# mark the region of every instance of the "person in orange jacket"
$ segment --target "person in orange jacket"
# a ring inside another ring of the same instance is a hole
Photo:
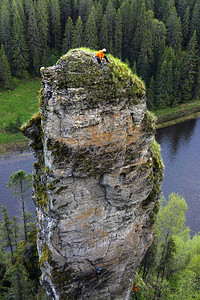
[[[96,57],[97,60],[100,65],[101,65],[102,60],[104,57],[106,61],[109,62],[107,56],[103,54],[107,51],[106,50],[104,47],[102,50],[99,50],[95,57]]]
[[[137,294],[138,288],[137,290],[137,285],[135,283],[134,288],[135,299],[137,300]]]

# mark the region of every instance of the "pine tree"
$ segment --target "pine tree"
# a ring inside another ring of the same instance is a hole
[[[19,228],[18,221],[17,217],[12,217],[13,227],[14,244],[15,248],[17,247],[19,240]]]
[[[81,18],[83,25],[84,27],[87,21],[93,5],[93,1],[91,0],[84,0],[86,1],[81,0],[79,4],[79,15]]]
[[[134,42],[135,59],[137,60],[140,50],[142,41],[147,31],[147,15],[146,8],[144,0],[141,0],[139,4],[141,5],[138,8],[137,25],[135,33]]]
[[[107,21],[108,39],[108,49],[110,53],[114,53],[113,49],[114,45],[114,40],[115,24],[115,20],[116,12],[114,7],[112,3],[112,0],[109,0],[109,1],[106,8],[105,14]]]
[[[72,17],[69,17],[66,24],[64,35],[62,50],[63,53],[67,53],[68,51],[72,46],[72,40],[74,28],[73,22],[71,18]]]
[[[197,39],[199,51],[200,51],[200,16],[199,18],[200,14],[200,0],[197,0],[195,4],[192,12],[191,25],[191,33],[192,33],[196,30]]]
[[[48,12],[47,1],[45,0],[38,0],[36,6],[36,13],[37,25],[39,36],[40,45],[40,49],[42,49],[42,52],[46,51],[48,42],[49,34],[49,16]]]
[[[23,264],[16,262],[15,263],[8,271],[7,275],[10,280],[11,284],[11,286],[5,298],[18,300],[33,299],[33,288],[32,283],[29,278],[27,271]]]
[[[82,21],[80,16],[79,16],[75,25],[75,27],[72,38],[72,48],[78,48],[82,46],[83,46],[83,26]]]
[[[186,51],[183,55],[182,68],[183,85],[182,88],[183,102],[186,102],[192,99],[195,95],[196,90],[198,87],[197,88],[198,70],[198,51],[197,44],[196,31],[194,31],[193,35],[190,40]]]
[[[105,15],[103,15],[101,25],[100,37],[99,40],[100,48],[106,48],[107,50],[108,46],[108,33],[107,20]]]
[[[147,104],[149,109],[151,109],[155,108],[155,81],[153,77],[154,76],[151,76],[149,86],[147,89]]]
[[[60,12],[60,8],[59,1],[57,0],[50,0],[50,15],[51,33],[51,46],[56,49],[58,49],[60,48],[61,32],[61,25]]]
[[[119,58],[121,59],[122,57],[122,19],[120,9],[118,9],[116,16],[115,22],[115,26],[114,43],[114,55]]]
[[[8,183],[7,181],[7,187],[12,189],[15,196],[19,197],[19,198],[21,202],[22,213],[23,225],[25,241],[27,241],[27,236],[28,232],[27,227],[27,222],[26,213],[25,204],[27,200],[28,194],[30,192],[29,189],[32,185],[32,174],[28,173],[27,175],[26,172],[22,170],[17,171],[19,172],[15,172],[10,176],[9,181]]]
[[[29,11],[29,15],[27,32],[28,44],[30,51],[30,56],[31,68],[33,72],[35,75],[39,74],[40,65],[40,61],[41,53],[42,52],[40,47],[41,47],[39,36],[39,32],[38,30],[36,18],[35,9],[32,3],[30,5]]]
[[[129,58],[127,59],[131,60],[132,53],[133,51],[132,47],[132,43],[134,35],[134,33],[136,29],[136,17],[133,12],[133,9],[131,5],[128,0],[127,0],[121,5],[120,10],[120,11],[122,19],[122,33],[123,31],[122,38],[122,55],[123,59]]]
[[[98,2],[98,3],[95,10],[95,18],[97,30],[97,33],[98,37],[99,37],[101,29],[101,22],[103,14],[101,2]]]
[[[8,0],[4,0],[0,9],[0,44],[3,44],[5,49],[6,54],[8,58],[9,62],[11,62],[11,26],[10,9],[10,5]]]
[[[138,73],[138,75],[142,77],[146,84],[148,85],[151,75],[151,65],[153,61],[153,53],[152,36],[150,30],[148,30],[145,35],[141,45],[141,50],[139,55],[137,67]]]
[[[94,15],[94,14],[92,11],[86,23],[84,35],[84,45],[92,49],[97,49],[98,46],[97,31]]]
[[[7,56],[6,56],[3,44],[1,45],[0,54],[0,86],[6,89],[13,88],[14,84],[13,79],[11,73],[10,65],[8,61]]]
[[[164,108],[170,106],[171,104],[173,93],[173,73],[172,62],[167,56],[168,49],[165,49],[164,59],[158,71],[155,86],[156,84],[156,106],[160,108]]]
[[[0,233],[1,245],[4,249],[9,248],[11,255],[12,261],[14,258],[14,236],[13,223],[8,213],[7,209],[5,205],[2,205],[1,212],[2,217],[0,223]]]
[[[61,24],[65,26],[69,17],[72,17],[73,8],[73,4],[72,0],[62,0],[60,1],[61,11]]]
[[[182,37],[182,29],[180,17],[178,17],[175,6],[173,7],[167,19],[166,25],[167,33],[167,44],[176,50],[180,48],[181,47]]]
[[[20,18],[23,24],[24,29],[26,29],[27,24],[26,20],[28,15],[25,15],[24,9],[23,0],[15,0],[18,8],[18,13],[19,11]]]
[[[153,52],[152,75],[153,73],[154,78],[155,78],[157,71],[157,69],[162,60],[163,55],[165,50],[166,32],[166,28],[164,23],[153,18],[151,32],[152,36]]]
[[[189,6],[188,6],[185,11],[185,13],[183,17],[182,23],[183,39],[182,43],[184,47],[188,42],[188,39],[190,27],[190,10]]]
[[[13,14],[12,35],[11,43],[12,59],[12,70],[14,74],[20,77],[26,76],[25,75],[25,71],[28,66],[29,62],[28,55],[28,49],[24,33],[24,28],[18,10],[15,0],[13,0],[13,4],[12,8]]]

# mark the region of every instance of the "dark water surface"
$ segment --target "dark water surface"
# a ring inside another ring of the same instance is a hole
[[[161,154],[165,166],[164,173],[164,180],[162,186],[163,195],[167,198],[173,192],[177,193],[185,198],[188,206],[188,210],[186,215],[187,219],[187,226],[189,226],[191,230],[191,235],[192,235],[200,231],[200,116],[199,118],[191,120],[165,128],[157,130],[156,139],[161,144]]]
[[[11,189],[6,188],[6,184],[9,180],[9,177],[15,172],[19,171],[20,170],[24,170],[28,175],[28,173],[32,173],[32,168],[33,164],[36,160],[33,155],[32,153],[25,153],[21,154],[13,153],[12,154],[4,155],[0,155],[0,205],[5,204],[8,210],[10,216],[21,216],[21,212],[20,203],[16,198],[13,198],[13,194]],[[26,204],[26,206],[27,210],[32,212],[34,215],[35,211],[35,208],[32,202]],[[31,193],[30,195],[30,200],[31,198]]]
[[[164,180],[162,186],[163,193],[166,198],[173,192],[177,193],[185,198],[188,205],[187,218],[187,225],[190,227],[192,235],[200,231],[200,117],[192,120],[158,130],[156,136],[156,140],[160,143],[162,156],[165,167],[164,172]],[[13,193],[6,188],[6,183],[9,179],[10,175],[20,169],[26,171],[26,173],[32,172],[32,167],[35,159],[32,153],[28,153],[18,154],[15,153],[5,156],[0,155],[0,206],[4,203],[7,207],[10,215],[20,215],[20,205],[13,197]],[[28,206],[32,213],[35,210],[33,204]]]

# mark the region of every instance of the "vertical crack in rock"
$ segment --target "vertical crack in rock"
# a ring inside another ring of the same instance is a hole
[[[123,63],[111,56],[104,72],[94,60],[94,53],[76,48],[60,58],[55,66],[41,69],[42,83],[39,105],[40,112],[22,128],[24,135],[32,139],[31,145],[38,160],[34,165],[33,199],[37,209],[38,235],[37,245],[42,273],[41,281],[53,299],[122,300],[129,299],[135,273],[146,251],[152,242],[155,218],[158,210],[158,202],[163,168],[159,148],[154,138],[155,132],[154,118],[147,112],[144,84]],[[97,274],[100,267],[102,274]]]

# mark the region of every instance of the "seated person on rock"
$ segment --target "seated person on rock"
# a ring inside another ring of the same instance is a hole
[[[101,65],[103,59],[104,59],[109,63],[107,56],[103,54],[107,51],[106,50],[105,48],[103,49],[98,51],[98,52],[95,57],[100,65]]]

